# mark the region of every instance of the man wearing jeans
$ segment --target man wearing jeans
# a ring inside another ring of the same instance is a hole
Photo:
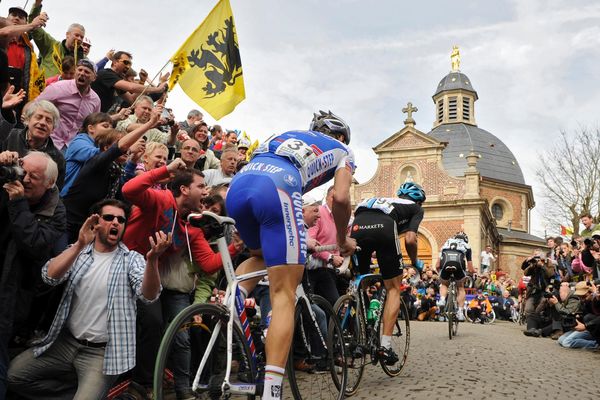
[[[137,298],[149,303],[158,299],[161,289],[157,258],[171,245],[171,238],[162,232],[156,233],[155,239],[149,238],[151,246],[146,262],[142,255],[130,250],[121,242],[130,207],[119,201],[110,199],[94,204],[91,214],[80,229],[78,240],[71,246],[44,266],[42,276],[45,282],[54,286],[66,281],[64,294],[48,334],[36,347],[28,349],[13,360],[8,371],[8,389],[26,398],[37,399],[49,398],[102,399],[117,377],[135,366],[135,329],[136,311],[135,302]]]

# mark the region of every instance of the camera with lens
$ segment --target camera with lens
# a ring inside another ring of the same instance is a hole
[[[16,165],[4,165],[0,167],[0,184],[16,181],[22,181],[25,176],[25,172],[20,166]]]
[[[554,297],[559,298],[559,295],[558,290],[556,290],[552,284],[551,284],[547,286],[546,290],[543,294],[543,297],[547,299]]]

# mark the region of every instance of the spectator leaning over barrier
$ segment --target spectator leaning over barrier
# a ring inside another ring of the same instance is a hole
[[[65,292],[49,332],[36,347],[27,350],[12,361],[9,371],[8,383],[11,390],[26,397],[35,398],[51,395],[62,398],[101,400],[117,377],[135,366],[136,339],[135,334],[136,298],[150,304],[157,300],[161,290],[158,268],[158,257],[171,245],[171,236],[161,232],[147,237],[150,249],[146,254],[146,259],[140,254],[127,248],[121,241],[130,207],[118,200],[108,199],[93,205],[91,214],[82,226],[76,242],[70,247],[45,265],[41,273],[46,283],[56,285],[66,282]]]
[[[187,216],[192,212],[202,211],[202,201],[208,194],[202,171],[186,170],[184,162],[180,159],[175,159],[168,165],[146,172],[128,181],[123,187],[123,197],[136,206],[130,218],[124,241],[129,248],[142,252],[146,251],[148,243],[140,238],[153,231],[173,232],[173,243],[164,255],[163,260],[186,259],[208,274],[212,274],[222,268],[222,261],[220,255],[212,251],[201,229],[189,226]],[[145,386],[151,386],[155,357],[159,347],[161,338],[160,331],[163,319],[160,304],[146,306],[138,304],[140,315],[138,319],[140,340],[144,349],[138,353],[138,364],[133,377],[136,382]],[[235,239],[229,247],[230,254],[234,256],[240,251],[244,244]],[[168,190],[156,190],[151,188],[156,184],[172,177]],[[176,377],[176,390],[189,386],[182,375]],[[173,311],[179,305],[184,304],[175,300],[171,303]],[[190,249],[187,245],[186,236],[189,236]],[[181,373],[185,375],[190,372],[183,369]],[[190,252],[193,260],[188,260]],[[181,263],[176,267],[182,267]]]
[[[78,132],[85,118],[92,113],[100,111],[100,100],[97,94],[89,87],[96,77],[96,67],[92,62],[86,59],[83,59],[78,62],[74,79],[59,81],[47,87],[39,96],[37,100],[48,100],[56,106],[60,114],[60,123],[52,132],[51,137],[55,146],[65,154],[69,145]]]
[[[225,183],[230,183],[236,171],[238,156],[238,151],[236,145],[227,145],[223,148],[220,160],[220,166],[215,169],[209,169],[204,171],[205,179],[206,183],[209,187]]]
[[[55,184],[58,174],[56,163],[45,153],[33,151],[20,160],[18,154],[13,152],[0,152],[0,168],[9,169],[22,174],[1,182],[0,201],[0,277],[0,398],[4,398],[6,373],[8,366],[8,343],[14,332],[20,332],[31,311],[29,308],[41,281],[40,271],[45,262],[53,256],[52,249],[65,230],[65,208],[59,198]]]
[[[26,126],[24,129],[15,128],[11,130],[8,136],[0,145],[0,151],[6,151],[7,150],[17,152],[20,157],[24,157],[29,151],[33,150],[45,152],[54,160],[58,167],[58,177],[56,183],[60,190],[63,186],[65,175],[65,160],[63,155],[55,146],[50,136],[54,128],[58,126],[60,118],[59,112],[53,104],[45,100],[37,100],[27,104],[24,110],[24,119]]]
[[[41,61],[40,66],[44,72],[46,77],[50,77],[62,73],[62,61],[65,56],[70,55],[77,61],[85,57],[81,44],[85,35],[85,28],[80,23],[72,23],[68,28],[64,39],[60,41],[56,39],[42,28],[35,29],[30,33],[38,49]],[[36,0],[29,14],[29,20],[31,21],[39,15],[42,15],[46,13],[40,14],[42,9],[42,0]]]

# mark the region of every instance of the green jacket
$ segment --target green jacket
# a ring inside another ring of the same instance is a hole
[[[74,51],[66,48],[66,40],[58,41],[42,28],[36,28],[30,34],[39,50],[39,57],[41,61],[40,67],[43,71],[46,77],[50,77],[62,73],[62,61],[64,57],[68,55],[72,56],[77,60],[84,58],[83,49],[79,46],[76,57]],[[41,13],[42,6],[35,6],[35,2],[29,14],[30,22]]]

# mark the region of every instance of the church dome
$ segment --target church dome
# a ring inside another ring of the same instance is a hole
[[[452,71],[441,80],[438,85],[436,91],[432,97],[436,97],[439,93],[446,91],[456,90],[460,90],[460,89],[472,92],[475,94],[475,99],[477,99],[477,93],[473,87],[472,87],[470,79],[464,74],[458,71]]]
[[[468,167],[466,157],[472,150],[479,156],[476,167],[482,177],[486,177],[518,184],[525,184],[523,173],[515,157],[508,147],[499,139],[491,133],[470,124],[458,123],[445,123],[434,128],[429,134],[434,138],[442,142],[448,142],[447,146],[444,150],[442,160],[444,167],[449,174],[457,177],[464,176],[465,171]]]

